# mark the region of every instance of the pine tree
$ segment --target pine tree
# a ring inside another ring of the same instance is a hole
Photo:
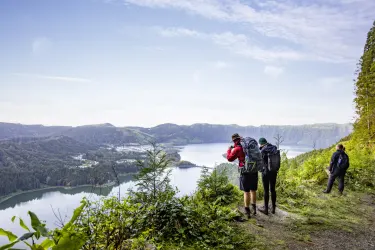
[[[137,190],[135,193],[138,198],[143,201],[152,202],[168,197],[172,194],[173,197],[174,191],[170,183],[170,179],[169,178],[171,170],[170,168],[171,160],[163,150],[155,143],[151,143],[152,148],[146,151],[147,155],[145,160],[139,160],[137,164],[140,169],[138,174],[134,176],[136,182]]]
[[[356,111],[358,117],[355,123],[355,132],[358,137],[363,138],[367,142],[374,142],[375,136],[375,21],[372,27],[368,33],[366,43],[364,48],[364,52],[359,62],[358,67],[359,74],[356,83],[355,89],[356,99],[355,97]]]

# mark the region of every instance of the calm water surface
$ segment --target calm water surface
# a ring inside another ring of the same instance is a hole
[[[40,190],[22,194],[15,196],[10,199],[0,203],[0,227],[6,230],[10,230],[18,235],[25,233],[16,223],[11,223],[11,217],[15,215],[24,218],[25,222],[28,221],[27,211],[31,211],[36,212],[39,218],[46,221],[48,228],[55,228],[58,220],[54,214],[60,214],[63,219],[69,220],[73,210],[77,207],[84,196],[92,200],[96,200],[104,196],[117,196],[120,188],[121,196],[126,195],[126,191],[130,188],[134,186],[134,182],[132,181],[130,176],[123,177],[121,187],[106,187],[102,188],[84,187],[80,187],[69,189],[60,188],[58,187],[51,190]],[[186,160],[201,166],[214,167],[216,164],[225,163],[226,159],[221,155],[227,151],[229,144],[225,143],[216,143],[212,144],[198,144],[183,146],[180,153],[182,160]],[[196,184],[201,172],[201,168],[191,168],[185,169],[173,168],[171,175],[171,183],[179,189],[179,195],[184,195],[193,193],[196,188]],[[294,157],[304,152],[311,150],[310,148],[295,146],[282,146],[282,149],[287,150],[288,157]],[[5,237],[0,237],[0,246],[8,241]]]

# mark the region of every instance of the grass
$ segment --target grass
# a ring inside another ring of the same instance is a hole
[[[278,199],[277,203],[278,207],[289,214],[288,218],[282,219],[275,216],[267,217],[257,216],[257,221],[252,220],[240,226],[250,235],[256,235],[257,249],[289,249],[290,245],[299,246],[303,249],[316,246],[316,237],[330,238],[330,233],[334,232],[342,236],[341,240],[353,245],[359,232],[365,235],[368,231],[375,236],[375,231],[371,230],[375,216],[375,193],[374,189],[375,161],[375,147],[370,148],[359,144],[347,137],[343,142],[347,149],[351,164],[346,177],[346,185],[344,195],[340,195],[337,190],[337,181],[335,184],[333,190],[330,194],[323,194],[328,177],[325,170],[329,163],[331,155],[335,150],[333,146],[326,149],[312,151],[289,160],[283,155],[282,164],[278,177],[277,190]],[[222,164],[218,168],[227,171],[227,176],[235,185],[238,175],[235,167],[229,164]],[[260,178],[258,192],[258,203],[262,202],[263,190]],[[350,237],[351,241],[344,237]],[[243,206],[240,201],[239,206]],[[338,236],[335,240],[340,240]]]

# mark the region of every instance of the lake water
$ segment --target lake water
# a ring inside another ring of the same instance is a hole
[[[41,190],[20,194],[0,203],[0,227],[6,230],[9,230],[19,235],[24,233],[17,223],[12,224],[11,219],[13,215],[22,217],[27,224],[29,220],[27,214],[28,210],[36,213],[41,220],[45,220],[49,228],[55,228],[58,220],[54,214],[60,214],[62,218],[67,221],[70,217],[74,209],[78,207],[83,197],[87,197],[92,200],[96,200],[104,196],[117,196],[120,188],[121,196],[126,195],[126,191],[130,188],[134,186],[134,182],[132,181],[130,176],[122,177],[122,184],[118,187],[113,187],[95,188],[87,186],[67,189],[57,187],[51,190]],[[229,145],[226,143],[214,143],[212,144],[200,144],[188,145],[181,148],[180,156],[182,160],[186,160],[201,166],[213,167],[217,164],[228,162],[221,154],[225,153]],[[196,187],[196,183],[200,176],[201,168],[190,168],[186,169],[174,168],[171,173],[171,183],[179,189],[179,195],[184,195],[193,193]],[[296,146],[281,146],[282,149],[287,150],[288,157],[294,157],[304,152],[311,150],[311,148]],[[8,241],[5,237],[0,237],[0,246]]]

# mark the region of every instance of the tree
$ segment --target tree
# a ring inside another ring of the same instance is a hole
[[[172,189],[169,177],[171,170],[168,170],[171,162],[166,153],[159,148],[156,143],[152,143],[152,148],[146,152],[147,154],[146,159],[142,161],[140,160],[138,161],[138,165],[140,169],[139,173],[134,177],[137,183],[138,189],[136,193],[142,200],[146,199],[147,201],[152,202],[159,198],[160,200],[159,194],[168,194]]]
[[[273,138],[277,141],[275,142],[278,149],[279,149],[280,145],[282,144],[284,140],[283,135],[282,137],[279,133]]]
[[[358,73],[355,85],[355,92],[356,96],[354,100],[356,107],[356,112],[358,117],[355,123],[355,130],[357,137],[363,138],[368,142],[374,141],[375,137],[375,21],[373,25],[367,35],[367,38],[363,54],[358,64]]]

